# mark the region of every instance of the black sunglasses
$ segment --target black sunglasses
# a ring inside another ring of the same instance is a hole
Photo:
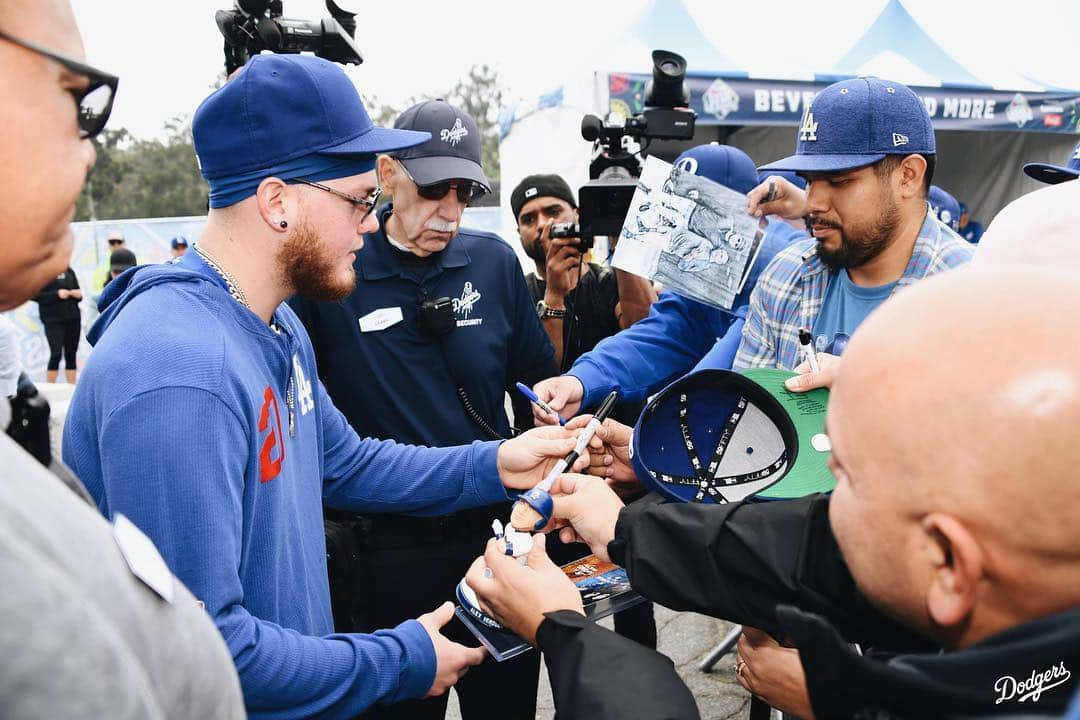
[[[86,87],[77,91],[72,91],[77,108],[77,119],[80,139],[91,138],[99,134],[104,128],[110,116],[119,80],[116,76],[98,70],[86,64],[54,52],[31,42],[19,39],[0,30],[0,38],[53,60],[59,63],[72,72],[86,77],[89,81]]]
[[[419,185],[402,162],[398,161],[400,166],[412,182],[416,185],[418,194],[422,198],[436,201],[441,200],[449,193],[451,189],[455,189],[459,202],[468,204],[486,193],[484,187],[475,181],[460,179],[448,180],[426,185]]]

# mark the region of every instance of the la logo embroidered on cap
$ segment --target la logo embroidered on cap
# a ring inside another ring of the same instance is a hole
[[[464,137],[468,135],[468,130],[464,127],[460,118],[456,118],[454,125],[450,128],[441,130],[440,135],[440,139],[453,147],[457,145]]]
[[[891,134],[894,147],[908,144],[909,140],[908,136],[895,132]]]
[[[682,172],[689,174],[697,174],[698,162],[696,158],[688,157],[680,161],[677,166]]]
[[[807,111],[799,132],[799,137],[800,141],[816,141],[816,131],[818,127],[818,123],[814,119],[813,114],[810,109],[810,106],[807,106]]]

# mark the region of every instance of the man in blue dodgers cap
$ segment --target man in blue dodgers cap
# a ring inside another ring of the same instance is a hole
[[[749,277],[731,312],[723,311],[671,292],[663,292],[647,317],[626,330],[599,343],[592,351],[581,356],[566,374],[543,381],[535,389],[538,395],[567,418],[582,408],[594,405],[612,390],[619,390],[621,399],[641,401],[674,379],[696,367],[729,368],[739,340],[747,300],[760,272],[779,251],[804,235],[778,219],[770,219],[762,247]],[[738,192],[747,193],[756,186],[758,178],[753,162],[747,154],[732,146],[709,144],[687,150],[676,159],[675,165],[683,170],[709,179]],[[550,423],[556,420],[535,409],[534,414],[539,421]]]
[[[102,315],[87,336],[96,349],[72,401],[64,438],[64,458],[81,475],[105,515],[125,514],[155,541],[171,569],[204,604],[231,650],[251,717],[352,717],[373,705],[442,693],[484,654],[443,638],[438,629],[452,617],[452,604],[375,634],[333,634],[322,513],[323,503],[348,509],[439,514],[507,499],[504,485],[524,488],[539,481],[547,455],[564,455],[574,440],[538,430],[512,441],[443,449],[409,447],[358,437],[325,394],[305,329],[283,300],[296,293],[329,300],[345,297],[354,285],[353,262],[364,232],[375,228],[375,154],[425,142],[428,134],[373,127],[355,88],[339,66],[315,57],[260,55],[202,103],[194,115],[193,135],[202,173],[210,185],[210,214],[203,234],[191,252],[171,264],[143,266],[111,284],[102,299]]]
[[[308,331],[329,397],[359,435],[417,445],[448,446],[512,436],[504,402],[506,393],[525,404],[514,413],[532,426],[530,405],[514,388],[516,380],[531,384],[554,373],[553,350],[533,307],[518,259],[510,245],[491,233],[460,227],[466,207],[491,188],[481,166],[481,136],[473,117],[443,100],[427,100],[404,110],[394,123],[397,129],[430,134],[428,141],[377,158],[381,190],[393,198],[378,209],[355,262],[355,284],[340,303],[298,297],[289,302]],[[344,522],[358,544],[358,557],[345,572],[331,569],[336,630],[368,632],[395,625],[453,596],[457,584],[490,535],[492,518],[510,516],[508,502],[422,518],[391,514],[329,512],[333,522]],[[490,661],[470,672],[456,690],[464,718],[488,716],[495,707],[506,720],[534,717],[540,660],[535,652],[501,663]],[[372,718],[443,718],[447,703],[445,696],[370,710]],[[460,643],[474,642],[472,634],[456,619],[443,632]],[[441,323],[434,317],[439,297],[445,299]]]
[[[738,368],[760,366],[794,369],[800,364],[799,328],[810,329],[818,352],[826,349],[838,336],[849,337],[863,319],[894,292],[924,277],[969,262],[973,249],[931,213],[927,198],[936,159],[936,144],[931,120],[918,96],[900,83],[869,77],[841,81],[824,88],[807,107],[799,129],[796,154],[763,167],[761,171],[793,170],[809,181],[805,192],[778,177],[751,192],[750,211],[792,218],[805,217],[814,237],[783,250],[764,271],[754,291],[734,366]]]

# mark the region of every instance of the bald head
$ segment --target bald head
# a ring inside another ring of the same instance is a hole
[[[958,645],[1026,618],[1047,614],[1080,603],[1080,526],[1072,517],[1080,503],[1080,484],[1074,480],[1080,464],[1080,444],[1074,440],[1080,423],[1080,355],[1065,351],[1080,334],[1080,285],[1072,274],[1034,267],[1008,271],[991,268],[951,272],[922,282],[882,306],[856,333],[847,350],[830,402],[829,423],[838,480],[832,511],[833,526],[849,564],[863,591],[899,616]]]
[[[982,237],[973,260],[973,265],[978,267],[1026,265],[1069,266],[1080,270],[1080,182],[1074,181],[1048,186],[1027,194],[1007,205],[993,220]]]

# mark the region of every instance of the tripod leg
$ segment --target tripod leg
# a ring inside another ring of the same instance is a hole
[[[700,671],[705,672],[711,672],[716,663],[725,655],[733,649],[742,631],[742,626],[736,624],[723,639],[720,643],[698,666]]]

